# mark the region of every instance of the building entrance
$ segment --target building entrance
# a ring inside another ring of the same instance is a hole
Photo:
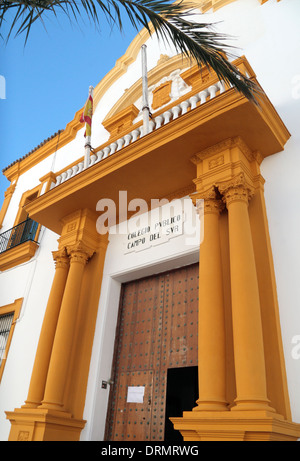
[[[165,414],[165,430],[164,441],[169,442],[182,442],[183,438],[180,432],[174,429],[173,425],[169,418],[172,417],[182,417],[183,411],[191,411],[197,405],[195,403],[199,396],[198,391],[198,366],[191,366],[193,367],[170,368],[167,373],[166,407]]]
[[[198,283],[199,265],[195,264],[127,283],[122,286],[118,324],[116,335],[113,371],[105,439],[112,441],[163,441],[165,437],[166,404],[169,400],[167,394],[167,381],[172,382],[172,392],[174,392],[174,375],[170,370],[197,367],[198,293]],[[183,385],[181,394],[194,393],[196,376],[190,379],[188,373],[186,382],[190,382],[191,390]],[[172,437],[167,429],[166,437]]]

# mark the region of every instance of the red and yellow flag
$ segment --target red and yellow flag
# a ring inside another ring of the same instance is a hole
[[[85,137],[90,136],[91,136],[91,127],[93,111],[93,99],[91,95],[89,95],[89,97],[84,107],[84,109],[80,119],[80,122],[83,123],[85,122],[86,126],[86,130],[84,135]]]

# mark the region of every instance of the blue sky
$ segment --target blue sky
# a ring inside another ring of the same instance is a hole
[[[65,16],[60,15],[59,20],[50,15],[44,20],[45,26],[38,20],[32,29],[25,47],[25,35],[10,39],[7,44],[0,40],[0,82],[5,80],[5,99],[0,98],[0,122],[1,126],[0,141],[0,209],[4,198],[4,192],[10,184],[2,173],[3,169],[30,151],[47,138],[66,126],[74,117],[76,111],[84,105],[90,85],[96,86],[109,70],[114,67],[116,60],[123,55],[137,33],[124,17],[124,30],[121,34],[117,27],[112,30],[104,19],[100,32],[85,18],[77,25],[71,24]],[[0,32],[5,35],[5,29]],[[0,94],[3,98],[3,90]]]

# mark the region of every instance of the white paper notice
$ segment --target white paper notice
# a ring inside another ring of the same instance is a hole
[[[143,386],[128,386],[127,398],[127,402],[136,403],[143,403],[145,387]]]

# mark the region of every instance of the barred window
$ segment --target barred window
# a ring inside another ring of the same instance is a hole
[[[0,315],[0,368],[2,363],[3,359],[5,359],[6,347],[13,320],[14,314],[13,312],[4,315]]]
[[[23,300],[23,298],[18,298],[12,303],[4,306],[0,306],[0,382],[3,375],[4,370],[13,336],[15,327],[16,327],[16,322],[19,317]]]

